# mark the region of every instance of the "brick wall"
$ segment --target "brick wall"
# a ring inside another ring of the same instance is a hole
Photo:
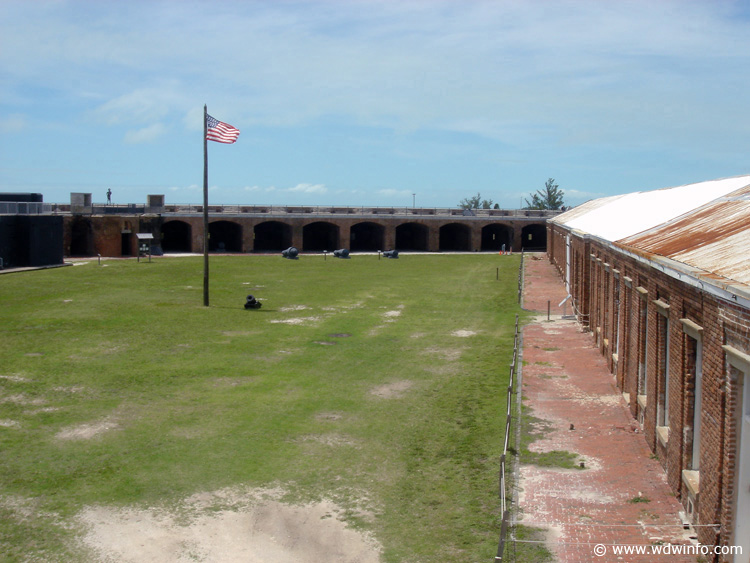
[[[741,399],[738,395],[738,381],[741,375],[728,364],[722,345],[727,344],[746,353],[750,350],[750,310],[700,290],[605,243],[571,233],[571,289],[582,324],[592,329],[592,342],[604,356],[620,390],[624,393],[634,419],[641,421],[644,438],[664,469],[669,485],[687,508],[689,490],[682,471],[693,471],[693,441],[699,438],[699,469],[700,483],[695,520],[699,541],[705,544],[728,543],[731,538],[736,500],[735,475],[737,460],[737,432]],[[565,238],[569,233],[562,227],[550,223],[548,235],[550,258],[564,277],[566,270]],[[696,374],[699,366],[702,372],[700,438],[693,433],[696,393]],[[699,346],[703,354],[700,366],[695,364]],[[619,348],[615,340],[620,334]]]

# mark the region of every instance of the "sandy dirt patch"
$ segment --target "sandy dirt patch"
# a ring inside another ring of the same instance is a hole
[[[236,377],[222,377],[214,378],[214,387],[236,387],[250,384],[258,382],[261,378],[257,376],[238,376]]]
[[[263,491],[220,492],[192,496],[171,509],[147,508],[118,508],[103,506],[88,507],[80,513],[78,519],[87,529],[81,541],[104,561],[181,563],[191,561],[219,563],[291,563],[308,562],[375,563],[380,562],[380,546],[372,537],[348,528],[340,518],[342,510],[331,501],[299,505],[284,504],[278,491],[271,491],[265,496]]]
[[[311,308],[305,305],[294,305],[292,306],[288,306],[279,308],[279,311],[283,312],[294,311],[307,310]]]
[[[452,337],[453,336],[464,338],[470,337],[476,335],[477,333],[476,331],[468,330],[456,330],[451,333]]]
[[[401,315],[402,311],[405,307],[402,303],[393,310],[386,311],[383,315],[386,322],[392,322]]]
[[[356,446],[355,442],[352,438],[338,434],[310,434],[301,436],[294,441],[297,442],[313,442],[322,444],[328,446],[336,447],[343,446]]]
[[[412,381],[406,380],[402,380],[375,387],[371,390],[371,394],[383,398],[398,398],[404,395],[414,384]]]
[[[52,388],[53,391],[75,394],[81,393],[85,391],[85,387],[81,386],[57,386]]]
[[[432,347],[424,350],[422,353],[423,354],[439,358],[446,361],[454,361],[459,360],[464,349],[456,348],[442,348]]]
[[[294,325],[306,325],[314,323],[320,321],[321,317],[314,316],[312,317],[304,317],[285,319],[276,319],[268,321],[271,323],[278,323]]]
[[[14,382],[31,382],[32,380],[21,376],[15,375],[0,375],[0,379],[2,379]]]
[[[343,419],[343,414],[333,412],[322,412],[315,415],[316,420],[337,421]]]
[[[34,415],[44,413],[56,412],[62,410],[58,407],[43,407],[41,408],[26,410],[24,412],[25,415]]]
[[[28,405],[37,406],[45,404],[46,400],[39,398],[35,398],[23,393],[16,394],[4,396],[0,396],[0,403],[10,403],[20,405]]]
[[[256,335],[261,333],[258,331],[222,331],[221,334],[225,336],[231,337],[238,336],[236,337],[251,336]]]
[[[67,440],[86,440],[112,430],[119,429],[120,425],[115,421],[108,418],[102,420],[90,423],[86,423],[70,427],[64,428],[55,435],[56,439]]]

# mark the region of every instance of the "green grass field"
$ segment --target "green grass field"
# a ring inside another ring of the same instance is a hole
[[[508,365],[511,359],[519,256],[477,255],[403,255],[398,261],[358,255],[347,261],[308,255],[295,262],[276,256],[211,257],[211,307],[202,307],[202,258],[161,258],[152,261],[118,260],[0,276],[0,552],[5,561],[84,559],[72,541],[81,532],[69,523],[83,507],[96,504],[123,506],[163,504],[199,492],[237,485],[283,487],[290,502],[330,499],[345,508],[349,525],[370,531],[383,546],[383,562],[491,561],[497,548],[500,518],[497,484],[503,432]],[[245,295],[252,293],[263,301],[262,310],[244,310]]]

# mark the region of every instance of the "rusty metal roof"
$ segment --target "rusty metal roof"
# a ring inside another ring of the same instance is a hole
[[[750,286],[750,177],[748,185],[670,221],[647,231],[616,241],[617,246],[630,247],[641,253],[662,256],[712,274]]]
[[[584,213],[566,219],[566,212],[553,220],[572,229],[578,230],[608,241],[615,241],[656,227],[725,195],[750,184],[750,176],[741,176],[649,191],[635,192],[618,197],[604,198],[604,201],[595,199]]]
[[[649,260],[667,259],[695,278],[725,289],[741,289],[743,293],[750,294],[750,176],[736,177],[647,192],[638,192],[615,198],[605,198],[583,209],[575,215],[566,213],[551,220],[572,230],[578,230],[611,243],[615,246]]]

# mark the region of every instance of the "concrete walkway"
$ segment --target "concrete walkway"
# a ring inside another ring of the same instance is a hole
[[[541,312],[536,321],[523,329],[522,391],[532,415],[549,423],[550,431],[529,447],[533,451],[565,450],[577,454],[586,469],[562,469],[522,465],[520,469],[520,524],[547,529],[547,546],[560,562],[697,561],[696,555],[658,555],[650,551],[653,545],[690,545],[691,530],[684,530],[679,515],[682,508],[669,487],[659,462],[653,458],[644,438],[594,343],[591,334],[583,331],[575,321],[562,318],[563,310],[558,305],[567,294],[557,271],[543,253],[526,256],[524,293],[524,309]],[[646,555],[615,554],[615,545],[645,545]],[[548,300],[551,306],[551,320],[547,321]]]

